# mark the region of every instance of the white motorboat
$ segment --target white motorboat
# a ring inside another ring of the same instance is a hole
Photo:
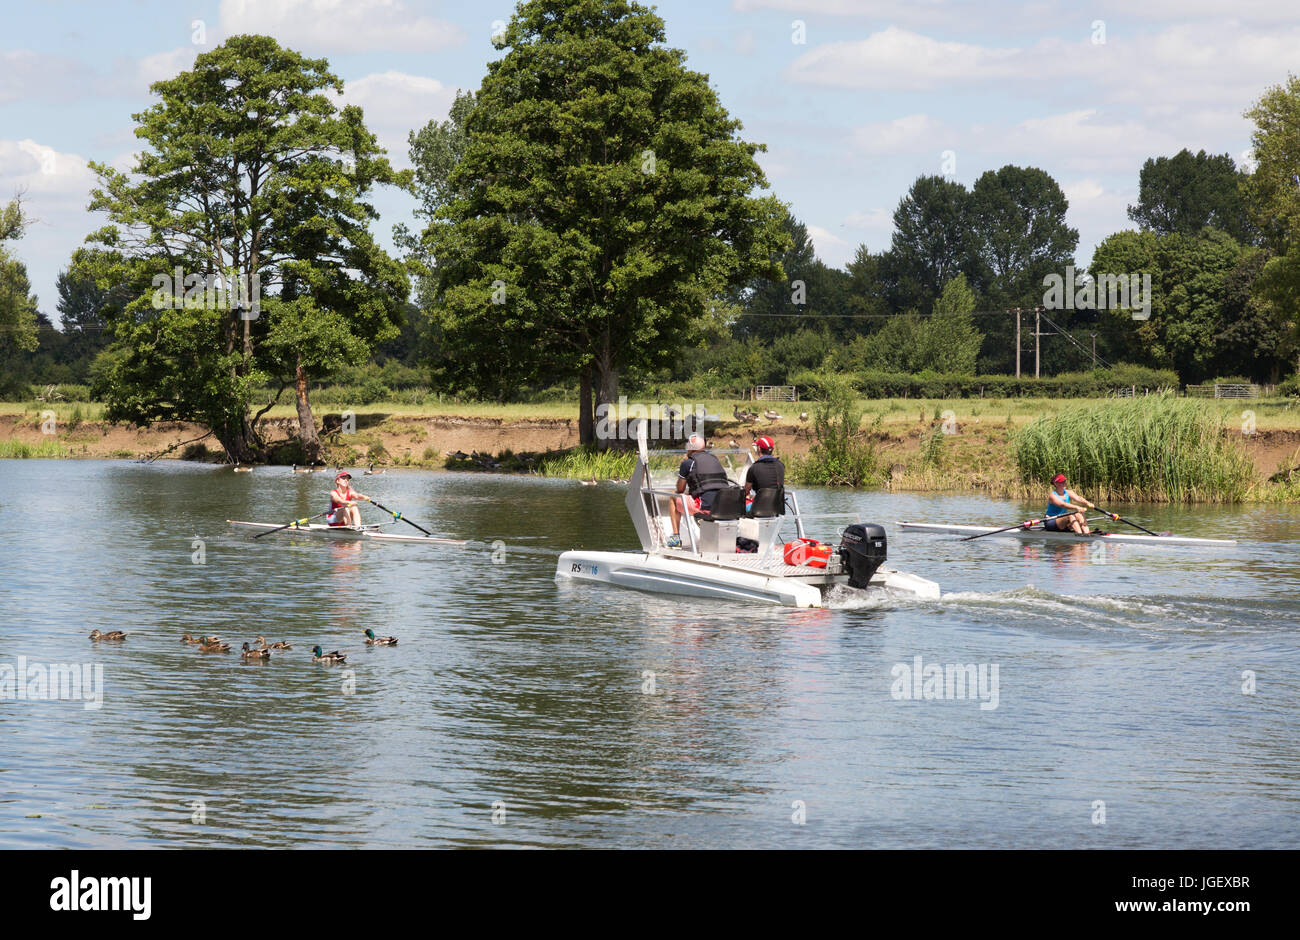
[[[1068,542],[1094,542],[1099,541],[1162,545],[1236,545],[1236,540],[1176,536],[1170,533],[1157,534],[1094,532],[1087,534],[1068,532],[1049,531],[1041,528],[1020,526],[1002,531],[993,526],[899,522],[899,527],[906,530],[950,535],[1003,537]]]
[[[883,590],[928,599],[939,599],[940,589],[937,583],[883,565],[888,553],[883,526],[861,523],[856,513],[800,514],[796,493],[786,490],[770,506],[771,515],[760,519],[718,510],[722,497],[715,504],[714,519],[684,516],[681,523],[682,548],[667,547],[671,529],[670,502],[675,496],[676,468],[683,456],[681,451],[648,451],[643,424],[638,429],[638,459],[625,502],[641,544],[641,550],[622,552],[577,550],[564,552],[557,562],[556,580],[583,580],[669,594],[806,607],[824,607],[827,591],[839,585],[875,591]],[[825,567],[786,563],[782,531],[792,526],[798,539],[805,538],[805,521],[832,518],[853,519],[842,534],[840,545],[826,560]],[[743,449],[714,449],[733,485],[739,485],[740,474],[753,457]],[[756,552],[738,551],[738,539],[757,544]]]

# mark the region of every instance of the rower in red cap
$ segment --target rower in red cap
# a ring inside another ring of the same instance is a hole
[[[335,476],[335,486],[330,495],[330,510],[325,519],[330,526],[348,526],[359,527],[361,523],[359,508],[356,504],[358,500],[371,501],[370,498],[352,489],[350,472],[340,470]]]
[[[1078,534],[1090,534],[1090,529],[1085,520],[1085,512],[1089,509],[1096,509],[1095,505],[1079,494],[1066,488],[1067,479],[1064,474],[1058,474],[1052,480],[1053,488],[1048,495],[1048,502],[1043,524],[1046,531],[1074,532]]]

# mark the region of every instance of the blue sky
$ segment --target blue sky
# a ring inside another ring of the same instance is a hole
[[[686,50],[690,67],[708,74],[726,108],[745,124],[743,135],[770,148],[761,158],[773,190],[808,225],[823,261],[842,267],[861,243],[877,251],[889,247],[892,212],[916,175],[942,172],[949,151],[957,179],[969,186],[984,171],[1010,163],[1043,168],[1061,184],[1070,202],[1069,222],[1080,231],[1079,263],[1107,233],[1130,227],[1124,208],[1134,201],[1142,160],[1189,147],[1249,160],[1250,124],[1242,115],[1264,90],[1300,70],[1300,17],[1292,0],[1150,0],[1135,12],[1126,0],[991,2],[948,0],[668,0],[657,5],[671,45]],[[210,0],[203,2],[5,3],[0,41],[0,201],[25,189],[25,207],[36,220],[14,251],[26,263],[43,311],[55,317],[55,279],[73,251],[105,219],[84,210],[94,179],[85,162],[102,160],[128,170],[138,145],[130,117],[153,102],[147,85],[187,68],[197,54],[238,32],[264,32],[305,54],[328,59],[397,165],[407,166],[406,132],[445,115],[457,88],[478,88],[487,61],[498,55],[488,42],[496,21],[509,19],[515,4],[497,0]],[[410,198],[394,193],[379,196],[379,234],[388,242],[393,224],[410,221]]]

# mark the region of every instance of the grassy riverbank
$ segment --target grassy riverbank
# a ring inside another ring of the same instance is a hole
[[[892,399],[859,401],[861,438],[873,449],[874,461],[867,485],[899,491],[982,492],[997,496],[1041,495],[1044,487],[1017,460],[1017,442],[1039,420],[1069,414],[1090,448],[1109,438],[1120,449],[1136,446],[1121,419],[1166,407],[1159,398],[1129,401],[1097,399]],[[482,470],[496,463],[500,470],[587,479],[625,479],[630,472],[629,457],[578,450],[577,403],[509,404],[463,403],[417,406],[383,402],[355,407],[356,434],[330,436],[330,465]],[[174,422],[143,429],[104,423],[100,404],[83,402],[0,402],[0,457],[145,458],[205,434],[200,426]],[[1300,467],[1300,409],[1292,399],[1188,402],[1216,426],[1218,438],[1235,443],[1249,461],[1249,476],[1243,492],[1238,476],[1230,493],[1211,494],[1201,482],[1190,485],[1194,499],[1290,500],[1300,494],[1300,468],[1287,483],[1286,471]],[[781,419],[741,423],[732,417],[733,400],[695,402],[724,420],[709,430],[717,446],[747,445],[760,433],[775,438],[778,452],[794,467],[814,445],[815,403],[777,405]],[[262,428],[270,441],[291,440],[297,425],[292,407],[273,408]],[[211,438],[169,451],[167,456],[219,462],[222,458]],[[1044,466],[1064,461],[1073,481],[1084,479],[1073,465],[1087,451],[1080,442],[1078,450],[1043,451]],[[54,435],[41,432],[47,411],[54,413]],[[1154,495],[1118,485],[1112,492],[1149,497]],[[317,409],[317,420],[341,413],[333,407]],[[1176,478],[1170,484],[1185,499]]]

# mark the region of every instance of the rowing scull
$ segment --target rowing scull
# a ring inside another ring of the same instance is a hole
[[[437,544],[459,546],[466,546],[469,541],[428,536],[395,534],[382,532],[379,525],[365,525],[360,527],[342,526],[331,526],[323,524],[304,524],[283,528],[282,534],[289,536],[303,536],[345,541],[368,541]],[[274,524],[227,520],[233,531],[255,535],[282,527]]]
[[[905,522],[898,522],[899,528],[915,531],[965,536],[986,535],[993,537],[1006,537],[1044,539],[1050,541],[1075,542],[1090,542],[1099,541],[1147,544],[1216,545],[1235,545],[1237,540],[1214,539],[1168,535],[1153,536],[1134,533],[1113,533],[1095,532],[1087,535],[1070,532],[1047,531],[1040,528],[1029,528],[1019,527],[1000,532],[993,526],[935,524]]]

